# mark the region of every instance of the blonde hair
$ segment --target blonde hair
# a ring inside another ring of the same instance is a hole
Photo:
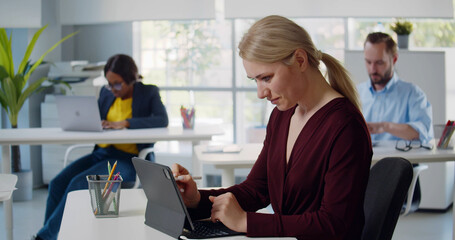
[[[319,69],[320,60],[327,66],[327,77],[332,88],[337,91],[345,97],[360,110],[360,104],[355,86],[352,81],[347,70],[341,64],[338,60],[331,56],[318,50],[313,43],[309,34],[301,27],[289,19],[279,16],[273,15],[264,18],[254,23],[243,37],[238,46],[239,50],[239,54],[241,58],[248,61],[268,63],[282,62],[289,65],[295,50],[302,49],[307,53],[309,65],[315,69]]]

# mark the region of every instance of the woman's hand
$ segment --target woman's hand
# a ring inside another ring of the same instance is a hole
[[[226,226],[231,229],[238,232],[247,232],[247,214],[240,206],[234,195],[230,192],[228,192],[223,194],[216,197],[212,196],[209,197],[209,200],[213,203],[212,207],[211,218],[213,222],[220,221]]]
[[[184,202],[187,207],[191,208],[195,208],[198,206],[201,197],[196,184],[195,182],[189,174],[188,170],[181,166],[181,165],[174,163],[172,166],[172,171],[177,184]]]
[[[102,127],[105,129],[119,129],[128,128],[129,126],[129,122],[125,120],[116,122],[106,121],[108,120],[103,120],[102,123]]]

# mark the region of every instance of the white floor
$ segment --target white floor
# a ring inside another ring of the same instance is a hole
[[[47,197],[47,188],[41,188],[33,190],[33,200],[29,201],[13,202],[13,234],[14,240],[30,240],[32,236],[36,234],[43,224],[44,218],[45,205]],[[5,219],[3,209],[3,202],[0,205],[0,240],[6,240],[5,225]]]
[[[444,213],[415,212],[407,216],[400,217],[398,222],[392,240],[448,240],[452,239],[452,222],[453,224],[452,212],[453,208]]]
[[[393,240],[450,240],[452,235],[452,209],[445,213],[439,213],[417,212],[404,217],[400,217],[394,235]],[[45,204],[47,196],[47,189],[41,188],[33,191],[33,201],[18,202],[14,202],[13,206],[14,230],[14,240],[28,240],[34,235],[35,235],[42,225],[44,217]],[[0,204],[0,240],[6,239],[6,235],[4,229],[5,225],[3,211],[3,204]]]

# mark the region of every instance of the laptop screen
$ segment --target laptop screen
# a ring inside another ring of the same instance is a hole
[[[61,96],[57,95],[56,98],[57,109],[61,128],[66,131],[103,131],[98,104],[95,96]]]

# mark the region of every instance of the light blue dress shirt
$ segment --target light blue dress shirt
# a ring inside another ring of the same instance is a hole
[[[357,86],[362,105],[362,109],[364,117],[367,122],[383,122],[383,121],[408,124],[412,127],[419,133],[419,137],[422,143],[427,144],[434,136],[432,118],[432,107],[425,94],[417,85],[400,80],[395,72],[393,76],[382,91],[375,91],[372,86],[370,80],[362,83]],[[382,133],[380,134],[371,134],[372,141],[391,140],[395,140],[400,139],[388,133]]]

